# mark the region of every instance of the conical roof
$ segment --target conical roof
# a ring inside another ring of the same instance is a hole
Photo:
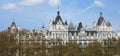
[[[103,16],[102,17],[102,12],[100,12],[100,16],[98,20],[97,25],[101,25],[104,21],[106,24],[106,22]]]
[[[73,22],[71,21],[69,25],[69,30],[74,30],[75,28]]]
[[[57,16],[54,23],[57,24],[58,20],[59,21],[63,22],[61,23],[64,24],[60,15],[60,12],[58,10],[57,15]]]
[[[16,27],[17,29],[16,24],[15,22],[14,22],[12,22],[11,27]]]

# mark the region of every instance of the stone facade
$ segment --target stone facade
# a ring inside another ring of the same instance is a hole
[[[110,23],[111,22],[106,22],[106,21],[103,16],[101,11],[100,14],[99,18],[97,22],[94,21],[93,23],[93,27],[90,29],[85,28],[82,24],[82,22],[79,23],[78,26],[75,26],[71,20],[70,24],[68,24],[66,20],[64,23],[60,15],[60,11],[58,11],[55,20],[51,20],[50,23],[48,31],[44,26],[43,26],[41,30],[39,31],[35,31],[37,30],[27,32],[27,34],[22,35],[21,36],[18,32],[17,39],[22,40],[36,40],[40,39],[41,41],[41,36],[43,40],[44,39],[48,40],[53,39],[60,39],[62,43],[62,44],[66,44],[68,42],[73,41],[78,43],[78,44],[82,43],[83,44],[88,43],[94,41],[99,41],[101,42],[108,39],[108,38],[112,38],[113,37],[112,26]],[[18,29],[15,24],[15,22],[13,22],[11,26],[10,28],[9,26],[9,31],[12,33],[14,33],[18,31]],[[36,33],[36,36],[33,36],[34,33]],[[42,36],[41,35],[42,33]]]

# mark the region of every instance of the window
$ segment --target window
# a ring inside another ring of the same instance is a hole
[[[54,37],[54,32],[53,34],[53,39]]]
[[[53,27],[52,27],[53,29],[55,28]]]
[[[59,29],[61,29],[60,26]]]
[[[57,34],[56,32],[56,36],[57,38]]]
[[[72,40],[72,37],[69,37],[69,40]]]

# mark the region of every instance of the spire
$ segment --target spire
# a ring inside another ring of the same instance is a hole
[[[13,17],[12,21],[13,19],[13,22],[15,22],[15,18]]]
[[[58,0],[58,4],[59,2],[58,7],[57,16],[54,22],[54,24],[57,24],[59,20],[60,21],[63,23],[61,24],[64,24],[60,15],[59,7],[60,5],[60,0]]]
[[[57,13],[59,17],[60,15],[60,0],[58,0],[58,12]]]
[[[60,0],[58,0],[58,12],[60,9]]]
[[[11,27],[15,26],[16,28],[16,25],[14,17],[13,16],[13,21],[11,25]]]
[[[60,4],[59,6],[59,0],[58,3],[58,10],[59,12],[59,8]]]

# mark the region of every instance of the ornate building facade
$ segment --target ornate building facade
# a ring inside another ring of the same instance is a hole
[[[39,40],[44,39],[48,40],[53,39],[60,39],[62,44],[66,44],[68,42],[73,41],[79,44],[81,43],[82,44],[88,43],[94,41],[99,41],[101,42],[108,39],[108,38],[112,38],[113,37],[112,26],[109,21],[107,22],[104,18],[102,12],[100,12],[100,14],[99,18],[97,22],[94,21],[93,23],[93,27],[90,29],[86,29],[82,24],[82,22],[79,23],[78,26],[75,26],[71,20],[70,24],[67,23],[67,21],[63,21],[61,16],[60,15],[60,11],[57,11],[57,15],[55,19],[56,20],[51,20],[50,23],[48,31],[44,26],[43,26],[41,30],[40,31],[32,30],[34,31],[29,31],[25,34],[19,34],[18,32],[18,28],[16,26],[14,21],[11,26],[11,27],[8,28],[8,29],[11,33],[15,33],[16,32],[18,33],[17,37],[18,40],[25,40],[23,41],[28,40]]]
[[[69,40],[68,35],[68,25],[66,20],[64,23],[60,15],[60,12],[58,10],[57,14],[57,18],[56,16],[55,21],[50,21],[50,26],[48,34],[48,38],[49,38],[53,39],[51,38],[56,39],[60,39],[64,41],[64,42],[68,42],[68,38]]]

